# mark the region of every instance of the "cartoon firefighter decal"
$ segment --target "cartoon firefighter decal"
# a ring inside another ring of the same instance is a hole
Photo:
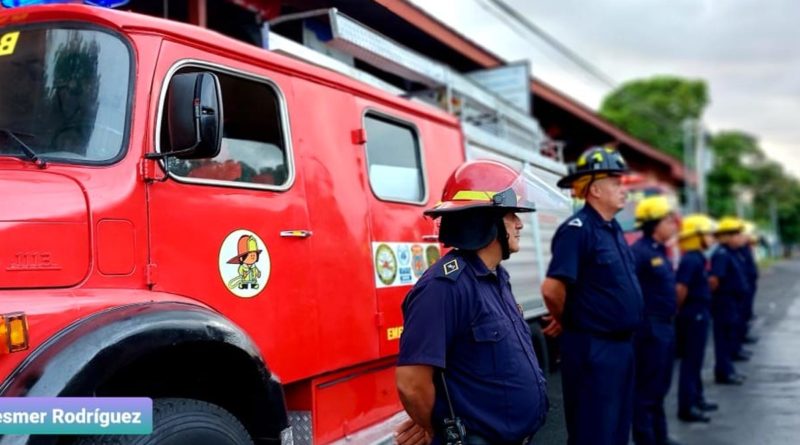
[[[244,230],[239,230],[228,235],[223,243],[220,253],[220,269],[221,275],[229,291],[240,297],[249,298],[258,294],[266,283],[269,273],[270,263],[268,254],[260,239],[254,233]],[[235,250],[236,256],[229,257]],[[231,259],[225,261],[226,257]]]

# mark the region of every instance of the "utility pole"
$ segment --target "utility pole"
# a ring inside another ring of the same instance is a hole
[[[775,236],[775,246],[781,246],[781,242],[780,231],[777,208],[776,202],[774,198],[770,198],[770,215],[772,228]],[[770,250],[772,250],[773,246],[770,246]]]
[[[695,146],[695,169],[697,185],[696,189],[698,210],[702,213],[707,213],[706,178],[706,157],[707,151],[705,133],[705,129],[700,121],[696,121]]]
[[[683,158],[685,178],[685,186],[684,186],[686,201],[686,214],[694,213],[699,210],[694,187],[689,183],[689,172],[696,169],[691,168],[696,161],[695,146],[696,133],[695,128],[695,120],[691,118],[687,118],[682,122],[683,136]],[[700,178],[695,179],[699,181]]]

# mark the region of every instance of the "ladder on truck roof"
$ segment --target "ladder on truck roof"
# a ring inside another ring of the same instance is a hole
[[[358,59],[375,67],[429,88],[420,93],[408,93],[375,76],[346,63],[272,32],[268,35],[269,49],[336,71],[395,95],[410,97],[454,114],[460,118],[465,135],[470,141],[484,149],[515,159],[524,164],[530,164],[559,175],[565,174],[567,170],[562,158],[561,144],[546,137],[536,119],[469,77],[401,45],[339,12],[333,8],[278,17],[270,24],[320,16],[327,21],[330,39],[324,41],[325,47]],[[540,150],[547,146],[555,148],[555,159],[541,155]],[[526,95],[530,94],[526,62],[523,83]]]

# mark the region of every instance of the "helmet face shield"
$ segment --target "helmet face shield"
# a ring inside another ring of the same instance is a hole
[[[532,212],[539,210],[550,210],[569,213],[571,209],[571,201],[562,192],[546,183],[528,168],[519,171],[499,162],[487,160],[479,160],[466,162],[454,172],[445,187],[441,201],[435,207],[424,212],[428,216],[435,218],[443,214],[471,209],[480,209],[502,213],[513,212],[517,213]]]
[[[524,174],[519,174],[510,186],[506,189],[496,194],[492,197],[492,201],[495,206],[508,209],[515,212],[532,212],[536,210],[536,206],[533,196],[533,185],[529,182]]]
[[[523,190],[520,194],[527,202],[534,203],[537,211],[552,212],[565,212],[568,214],[572,212],[572,200],[561,191],[548,184],[529,170],[523,170],[515,183],[518,189]]]

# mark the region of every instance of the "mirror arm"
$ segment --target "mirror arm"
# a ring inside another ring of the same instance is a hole
[[[196,141],[193,146],[181,150],[166,152],[152,152],[144,154],[146,159],[157,160],[163,159],[174,156],[191,153],[201,142],[201,133],[200,129],[201,121],[201,109],[199,100],[195,100],[194,107],[194,115],[196,134]]]
[[[183,154],[187,154],[193,151],[199,144],[199,142],[193,146],[189,148],[181,150],[169,152],[152,152],[146,153],[144,157],[147,159],[156,160],[164,159],[169,157],[182,155]]]

